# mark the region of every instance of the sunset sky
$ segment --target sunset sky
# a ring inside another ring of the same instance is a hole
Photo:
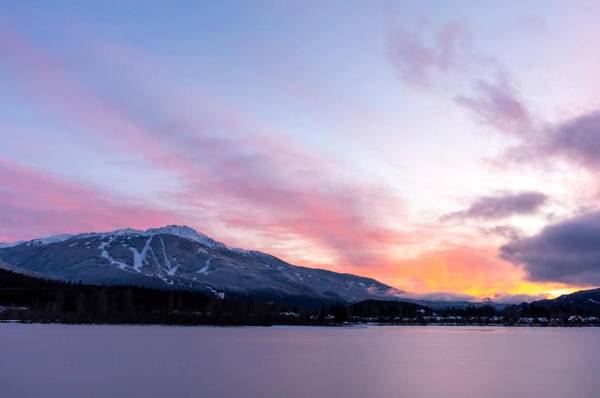
[[[600,4],[596,1],[396,1],[343,1],[324,1],[97,2],[55,1],[3,2],[0,13],[0,241],[16,241],[55,234],[185,224],[227,244],[272,253],[292,263],[369,276],[419,296],[484,297],[510,301],[557,294],[600,285],[600,189],[600,51]]]

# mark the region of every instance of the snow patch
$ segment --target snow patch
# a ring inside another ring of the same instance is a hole
[[[219,299],[224,299],[225,297],[225,292],[219,292],[213,288],[207,285],[205,285],[205,289],[206,287],[212,293]]]
[[[140,253],[136,248],[132,247],[128,248],[133,252],[133,268],[136,272],[140,272],[142,267],[151,243],[154,236],[150,236],[145,243],[144,247],[142,249]]]
[[[120,229],[112,231],[96,233],[97,232],[89,232],[77,234],[65,234],[52,236],[31,240],[26,242],[22,241],[11,243],[0,243],[0,248],[10,247],[25,243],[29,246],[57,243],[73,238],[81,239],[88,238],[98,238],[103,239],[109,237],[123,237],[127,239],[133,238],[139,236],[151,237],[160,234],[176,236],[189,240],[197,242],[208,248],[227,248],[224,244],[213,239],[187,226],[167,225],[167,226],[156,228],[151,228],[144,231],[130,228]]]
[[[168,275],[175,275],[176,272],[178,267],[176,266],[172,266],[171,262],[168,257],[166,251],[165,245],[163,239],[159,237],[162,246],[162,250],[163,256],[165,262],[165,266]]]
[[[0,242],[0,249],[5,248],[7,248],[17,246],[21,244],[25,243],[25,241],[19,241],[15,242],[9,242],[11,243],[5,242]]]
[[[107,249],[114,240],[114,237],[109,237],[108,241],[102,242],[101,242],[97,249],[101,250],[101,256],[102,257],[108,260],[111,265],[115,265],[119,267],[120,269],[124,270],[127,268],[127,264],[124,263],[115,259],[111,256],[110,255],[106,249]]]
[[[60,235],[50,236],[48,237],[36,239],[26,242],[25,245],[30,246],[46,245],[50,244],[59,243],[70,239],[75,236],[72,234],[62,234]]]
[[[203,234],[199,233],[195,230],[187,226],[168,225],[164,227],[158,228],[152,228],[145,231],[146,234],[163,234],[177,236],[189,240],[197,242],[203,245],[211,248],[220,247],[224,247],[223,243],[218,242]]]
[[[206,261],[204,266],[200,269],[199,269],[197,273],[199,274],[203,274],[205,275],[209,273],[209,269],[211,261],[216,257],[214,256],[210,256]]]

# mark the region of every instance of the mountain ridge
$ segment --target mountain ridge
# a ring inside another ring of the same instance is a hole
[[[97,233],[66,234],[20,242],[0,248],[0,259],[14,267],[53,279],[98,284],[127,284],[156,288],[196,290],[222,297],[228,293],[257,295],[267,297],[304,296],[322,300],[354,302],[366,299],[394,299],[401,291],[370,278],[324,270],[293,265],[267,253],[230,247],[186,226],[168,225],[163,227],[138,230],[129,228]]]

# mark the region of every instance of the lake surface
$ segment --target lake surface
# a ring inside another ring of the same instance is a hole
[[[90,398],[95,397],[251,397],[270,398],[321,397],[411,397],[493,398],[546,397],[600,397],[600,328],[365,327],[339,328],[312,327],[234,328],[204,327],[32,325],[0,324],[0,397]]]

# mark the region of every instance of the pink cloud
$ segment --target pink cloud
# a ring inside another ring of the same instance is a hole
[[[0,241],[10,241],[33,238],[58,233],[107,230],[129,226],[136,228],[144,228],[172,223],[182,223],[181,218],[177,215],[150,208],[141,202],[117,197],[55,176],[5,159],[0,159],[0,180],[3,184],[0,188]]]
[[[382,208],[389,214],[394,214],[400,206],[397,199],[382,189],[344,180],[342,172],[326,161],[281,138],[275,138],[276,133],[232,110],[216,107],[218,113],[208,120],[202,106],[209,102],[205,98],[197,104],[187,93],[178,92],[167,99],[143,93],[144,102],[147,106],[143,113],[101,99],[89,88],[79,82],[56,60],[33,47],[17,35],[3,30],[0,34],[0,48],[10,55],[10,63],[31,96],[73,124],[78,130],[109,148],[142,157],[148,166],[171,172],[182,184],[182,190],[165,195],[172,203],[196,213],[200,212],[203,219],[217,217],[230,228],[247,231],[249,239],[254,232],[271,235],[270,241],[276,243],[283,236],[294,236],[332,251],[342,263],[370,265],[378,261],[389,245],[397,244],[404,239],[402,234],[387,227],[374,214]],[[120,213],[114,203],[92,200],[97,193],[77,190],[54,183],[44,191],[33,191],[34,197],[47,197],[51,212],[40,221],[46,229],[103,229],[106,223],[131,226],[152,220],[139,211],[115,218]],[[14,203],[4,202],[13,214],[23,214],[22,233],[33,230],[35,208],[47,208],[37,201],[25,209],[16,205],[20,198],[26,197],[34,185],[18,186],[13,196]],[[82,204],[86,199],[92,203],[94,211],[89,213]],[[155,75],[153,87],[161,88],[161,78]],[[241,131],[246,132],[245,138],[228,138]],[[157,223],[168,216],[155,214]],[[218,131],[233,132],[217,138]],[[73,189],[76,195],[64,194]],[[93,213],[105,216],[92,218]],[[109,207],[104,212],[100,211],[103,206]]]
[[[378,253],[386,251],[390,245],[399,244],[405,239],[404,234],[382,225],[381,220],[376,217],[377,209],[383,207],[391,213],[400,207],[399,201],[384,190],[360,184],[344,183],[334,177],[335,167],[296,148],[265,139],[249,140],[220,140],[188,136],[183,141],[193,148],[212,148],[205,156],[187,159],[190,169],[186,179],[188,189],[174,194],[171,199],[189,207],[205,209],[215,202],[220,208],[219,219],[230,227],[268,235],[277,241],[277,237],[294,236],[335,251],[341,262],[368,265],[377,261]],[[179,136],[171,136],[172,143],[177,143]]]
[[[142,129],[131,121],[121,110],[102,100],[87,87],[71,76],[58,60],[29,44],[27,40],[16,32],[8,29],[8,24],[0,24],[0,49],[6,56],[6,66],[12,67],[12,75],[16,77],[16,83],[19,88],[24,88],[26,93],[43,105],[44,109],[54,111],[63,123],[76,128],[80,136],[94,139],[94,144],[109,150],[126,153],[141,152],[148,158],[168,164],[170,169],[180,170],[184,167],[171,152],[165,151],[151,136],[151,132]]]

